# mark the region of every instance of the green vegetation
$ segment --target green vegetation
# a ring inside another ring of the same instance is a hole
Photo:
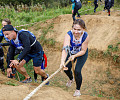
[[[24,65],[24,66],[28,74],[29,74],[29,75],[32,79],[34,79],[34,70],[33,70],[33,63],[32,63],[32,60],[30,60],[28,63]],[[20,81],[21,81],[25,79],[25,77],[23,75],[18,72],[18,75],[19,75]],[[17,75],[15,77],[17,78]],[[18,80],[18,79],[17,80]]]
[[[119,42],[115,45],[109,45],[107,51],[104,52],[104,56],[111,56],[113,59],[113,61],[119,63],[120,61],[119,57],[120,55],[119,54],[120,50],[119,45],[120,47],[120,42]]]
[[[108,78],[111,76],[111,72],[110,68],[107,68],[106,71],[105,71]]]
[[[95,50],[91,50],[90,54],[89,55],[92,59],[92,57],[97,58],[98,56],[98,52]]]
[[[17,86],[19,85],[14,82],[9,81],[5,83],[6,85]]]
[[[102,52],[104,51],[99,51],[95,49],[91,50],[89,50],[89,56],[91,59],[95,58],[99,58],[103,59],[108,58],[110,60],[109,58],[113,58],[112,59],[114,63],[118,63],[119,65],[120,61],[120,57],[119,59],[120,53],[119,54],[120,50],[120,42],[119,42],[114,45],[109,45],[106,51]]]
[[[46,28],[43,28],[42,33],[40,37],[37,39],[40,41],[41,45],[52,46],[54,46],[56,42],[53,38],[48,38],[47,40],[46,36],[48,32],[53,31],[51,30],[53,27],[53,23],[51,24]]]
[[[36,11],[31,10],[34,8],[31,7],[29,11],[26,11],[24,8],[23,11],[21,7],[21,11],[17,11],[12,7],[11,9],[9,6],[1,7],[0,12],[1,13],[0,16],[1,20],[0,21],[1,21],[5,18],[9,18],[11,21],[13,26],[18,26],[27,24],[31,24],[30,25],[22,26],[22,28],[25,28],[32,25],[36,22],[44,21],[55,17],[63,14],[69,14],[73,13],[71,11],[72,8],[71,7],[71,5],[67,7],[59,8],[60,7],[56,8],[44,9],[42,11],[38,10],[39,11],[35,10]],[[93,14],[93,11],[94,6],[92,5],[83,5],[81,9],[78,11],[81,12],[81,15],[88,14]],[[103,6],[102,5],[96,10],[98,11],[103,10]],[[84,11],[88,9],[92,9],[92,10],[86,11]],[[0,26],[2,27],[1,24],[0,22]],[[39,6],[38,7],[39,9]]]
[[[18,5],[24,4],[24,5],[28,6],[29,9],[29,6],[34,6],[34,7],[38,4],[42,6],[45,6],[45,8],[50,8],[61,7],[65,7],[71,4],[71,0],[16,0],[18,1],[14,0],[0,0],[0,5],[5,6],[5,5],[14,6],[17,10]],[[94,2],[94,0],[82,0],[80,1],[84,4],[89,4]],[[115,1],[115,5],[119,5],[120,3],[120,1],[118,0],[113,0]],[[103,0],[101,1],[104,2]]]

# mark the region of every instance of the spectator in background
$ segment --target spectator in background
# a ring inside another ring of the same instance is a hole
[[[103,10],[104,12],[107,8],[107,6],[108,0],[105,0],[104,3],[105,3],[104,10]]]
[[[80,0],[71,0],[72,3],[75,3],[75,5],[72,16],[73,17],[73,21],[75,21],[75,16],[77,13],[80,18],[80,14],[78,12],[79,9],[81,9],[82,5]]]
[[[97,8],[98,8],[98,0],[94,0],[94,5],[95,5],[94,9],[94,13],[95,13]],[[102,2],[101,0],[99,1]]]
[[[72,1],[72,15],[74,10],[75,4],[74,0],[70,0]],[[80,15],[78,11],[77,13],[77,17],[80,17]]]
[[[110,7],[111,9],[113,5],[114,7],[114,0],[108,0],[107,3],[107,7],[106,7],[108,11],[108,16],[110,16]]]

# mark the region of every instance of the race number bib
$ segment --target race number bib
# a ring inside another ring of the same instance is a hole
[[[73,54],[74,54],[78,53],[81,49],[82,48],[78,46],[74,46],[72,51],[70,52]]]

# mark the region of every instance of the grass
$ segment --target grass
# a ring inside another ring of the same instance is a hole
[[[111,76],[111,70],[108,68],[107,67],[106,71],[105,71],[108,78]]]
[[[118,63],[119,65],[120,61],[120,57],[119,59],[120,53],[119,55],[120,50],[119,45],[120,47],[120,42],[117,43],[113,45],[114,44],[108,45],[108,47],[106,51],[99,51],[95,49],[93,49],[89,50],[89,55],[90,59],[96,58],[105,59],[106,58],[107,59],[108,58],[110,60],[109,58],[112,58],[112,60],[114,63]]]
[[[99,55],[97,51],[96,50],[92,50],[89,55],[92,59],[93,56],[95,58]]]
[[[34,73],[32,61],[31,59],[27,64],[24,65],[24,67],[29,75],[32,79],[33,81],[34,79]],[[20,80],[21,81],[25,79],[25,77],[21,74],[18,72],[18,73]],[[17,75],[15,76],[16,78],[16,80],[18,80]]]
[[[9,9],[11,8],[8,6],[4,7],[6,8],[1,8],[0,11],[1,15],[0,13],[1,20],[0,21],[2,21],[2,19],[7,18],[9,18],[11,21],[13,26],[19,26],[21,25],[33,23],[47,20],[55,17],[60,15],[67,14],[72,14],[71,10],[72,10],[71,6],[60,8],[55,8],[45,9],[41,11],[34,11],[30,10],[29,12],[25,12],[25,11],[18,12],[13,8]],[[81,9],[79,11],[81,15],[88,14],[93,14],[93,10],[83,12],[85,11],[83,10],[92,9],[95,7],[92,5],[87,5],[89,6],[83,5]],[[103,9],[103,6],[99,6],[101,7],[98,7],[97,11],[99,11]],[[0,25],[1,27],[1,23]],[[29,24],[28,26],[30,26]]]
[[[5,83],[6,85],[17,86],[19,85],[13,82],[9,81]]]
[[[67,78],[66,78],[62,75],[60,74],[62,73],[59,73],[55,76],[54,77],[51,81],[50,84],[51,82],[50,86],[53,86],[60,87],[65,90],[66,90],[66,85],[65,84],[67,81],[66,82]],[[54,72],[53,71],[53,73],[54,73]]]
[[[114,45],[108,45],[108,47],[107,51],[104,52],[104,56],[108,56],[108,55],[112,57],[114,62],[118,62],[119,64],[120,60],[119,58],[120,54],[119,56],[120,48],[119,49],[120,42],[119,42]]]
[[[52,46],[54,46],[56,42],[54,38],[48,38],[47,40],[46,36],[48,32],[53,31],[50,29],[53,29],[53,25],[55,24],[52,23],[46,27],[42,29],[42,33],[40,37],[38,39],[43,47],[43,45],[45,45],[49,47],[50,46],[54,47]]]
[[[118,100],[113,97],[115,96],[105,96],[107,95],[104,91],[96,89],[95,87],[92,88],[92,92],[91,96],[103,97],[108,99],[111,100]]]

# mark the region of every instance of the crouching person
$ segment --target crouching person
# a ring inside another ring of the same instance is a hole
[[[30,31],[24,30],[16,31],[12,25],[5,25],[2,29],[4,35],[10,40],[11,40],[10,47],[9,59],[8,64],[9,62],[9,68],[7,68],[7,70],[8,74],[12,72],[11,67],[13,67],[14,66],[20,74],[21,73],[24,77],[25,75],[25,80],[21,81],[23,83],[28,83],[32,81],[31,77],[27,74],[26,69],[22,66],[30,60],[32,59],[33,61],[33,66],[36,74],[37,74],[41,75],[44,79],[44,80],[48,78],[48,73],[47,75],[43,69],[41,69],[42,61],[42,56],[43,56],[42,54],[43,50],[41,44],[37,41],[35,36]],[[14,56],[15,48],[19,48],[19,47],[21,48],[22,46],[23,50],[20,54],[19,54],[17,59],[14,59]]]

